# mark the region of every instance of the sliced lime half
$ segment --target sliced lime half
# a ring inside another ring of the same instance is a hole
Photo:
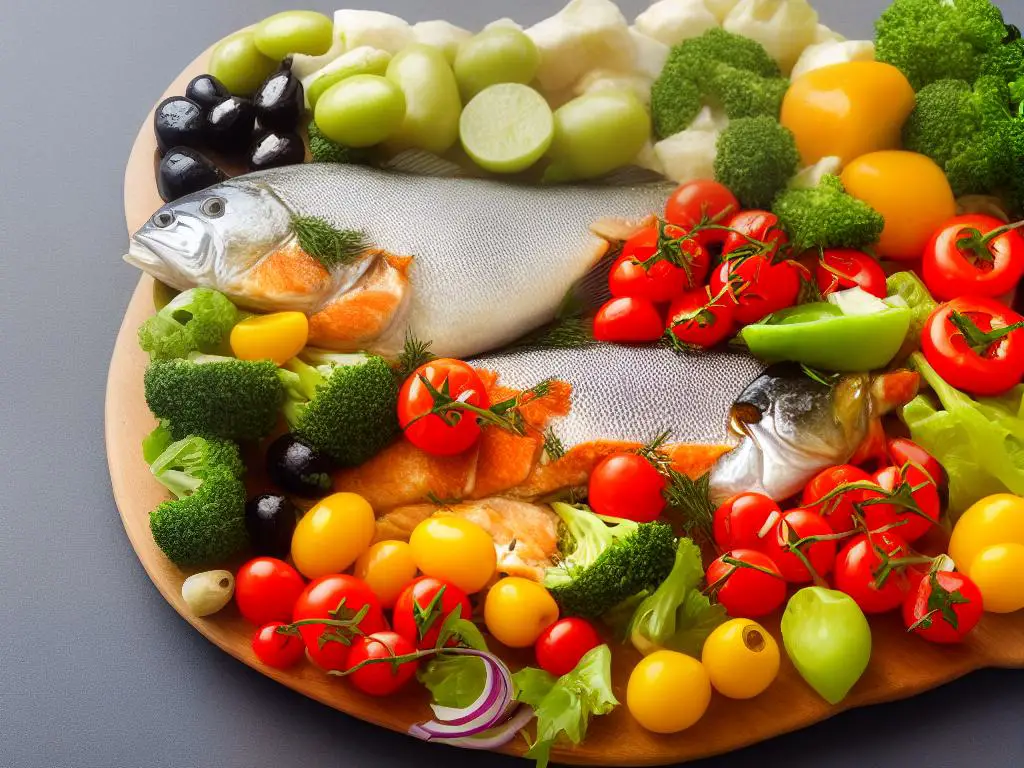
[[[497,173],[515,173],[529,168],[547,152],[553,138],[554,124],[551,108],[538,92],[526,85],[514,83],[503,83],[487,87],[474,97],[463,110],[460,121],[460,134],[463,147],[469,156],[483,169]]]

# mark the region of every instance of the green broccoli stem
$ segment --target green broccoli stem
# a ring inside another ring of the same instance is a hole
[[[181,499],[191,495],[200,487],[203,481],[185,472],[177,470],[166,470],[156,475],[156,479],[169,490],[174,493],[177,498]]]
[[[645,609],[642,616],[637,616],[635,625],[631,630],[630,635],[642,622],[647,640],[660,640],[670,633],[671,629],[668,625],[670,621],[674,623],[674,618],[677,607],[682,604],[692,587],[688,582],[689,568],[687,561],[687,550],[680,546],[677,550],[673,567],[668,576],[649,598],[642,604]]]

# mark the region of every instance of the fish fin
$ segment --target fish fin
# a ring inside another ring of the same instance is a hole
[[[652,214],[638,220],[630,220],[614,217],[608,217],[597,220],[590,227],[591,232],[601,238],[611,243],[624,242],[643,229],[657,223],[657,217]]]
[[[375,342],[385,337],[403,315],[408,303],[410,285],[407,273],[411,260],[406,257],[394,257],[378,252],[376,262],[355,285],[339,294],[309,318],[309,342],[313,345],[335,350],[360,350],[372,347]]]

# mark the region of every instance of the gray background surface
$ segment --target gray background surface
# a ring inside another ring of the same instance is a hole
[[[119,260],[125,244],[121,199],[122,170],[138,125],[164,87],[197,53],[224,34],[291,5],[289,0],[175,0],[3,0],[0,21],[0,332],[5,362],[0,368],[0,466],[5,480],[0,499],[0,768],[195,768],[457,764],[464,766],[521,766],[519,760],[433,748],[348,718],[285,689],[218,651],[175,614],[148,580],[128,543],[112,500],[104,453],[102,399],[112,344],[137,274]],[[1024,766],[1024,672],[987,671],[906,702],[855,711],[798,733],[697,765],[701,768],[755,766]],[[416,20],[442,17],[473,29],[503,14],[530,24],[558,9],[562,0],[466,1],[371,0],[368,4]],[[823,20],[851,37],[865,37],[884,0],[818,0]],[[1005,0],[1008,19],[1024,23],[1024,2]],[[641,9],[641,1],[622,1],[627,13]],[[309,4],[330,11],[325,0]]]

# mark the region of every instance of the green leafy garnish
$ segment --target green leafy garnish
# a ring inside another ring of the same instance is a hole
[[[351,263],[365,251],[368,245],[364,234],[358,231],[338,229],[321,217],[309,216],[293,216],[291,223],[292,229],[302,249],[328,269]]]

